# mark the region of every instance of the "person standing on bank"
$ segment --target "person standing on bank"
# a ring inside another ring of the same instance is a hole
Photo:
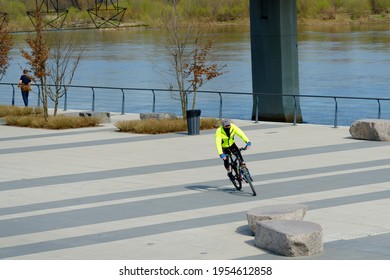
[[[30,76],[28,74],[29,71],[27,70],[23,70],[23,75],[20,77],[19,86],[21,88],[21,92],[24,103],[27,108],[28,105],[28,100],[30,88],[31,80]]]
[[[229,179],[233,181],[234,177],[231,169],[230,171],[229,159],[226,155],[234,151],[238,151],[238,155],[242,161],[243,165],[245,163],[239,149],[235,143],[234,136],[236,135],[240,137],[246,144],[245,149],[250,148],[251,144],[250,140],[240,128],[232,123],[230,119],[224,119],[221,126],[216,130],[215,137],[217,151],[221,159],[223,159],[225,169],[226,168]]]

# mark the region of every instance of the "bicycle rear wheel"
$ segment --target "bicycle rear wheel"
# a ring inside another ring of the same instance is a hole
[[[233,177],[234,175],[234,180],[232,182],[235,187],[237,190],[241,190],[242,188],[242,180],[240,175],[238,171],[237,173],[237,167],[235,166],[231,166]]]
[[[248,169],[246,168],[248,167],[244,167],[242,168],[243,174],[243,176],[245,180],[249,185],[252,191],[253,195],[254,196],[258,195],[257,194],[252,183],[253,179],[251,177]]]

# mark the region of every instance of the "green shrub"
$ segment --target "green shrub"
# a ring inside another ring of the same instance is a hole
[[[86,22],[90,22],[91,20],[91,19],[87,11],[80,10],[74,7],[71,7],[66,18],[66,23],[68,24],[72,24],[77,23],[75,24]]]
[[[139,0],[137,1],[127,1],[130,3],[121,4],[121,6],[124,6],[129,7],[129,13],[131,13],[131,18],[133,19],[137,19],[145,23],[146,24],[152,24],[156,22],[158,22],[161,16],[161,12],[165,6],[165,5],[164,1],[143,0]]]
[[[345,0],[343,1],[343,5],[344,7],[346,12],[350,14],[352,19],[355,19],[367,16],[371,13],[371,9],[370,5],[369,0],[362,1],[350,0]]]
[[[386,13],[390,12],[390,0],[370,0],[371,9],[373,13],[378,14],[382,13]]]
[[[334,12],[337,7],[337,1],[329,0],[297,0],[297,13],[299,17],[304,18],[324,18],[324,14],[329,14],[329,11],[334,10]],[[325,16],[328,17],[330,16]]]

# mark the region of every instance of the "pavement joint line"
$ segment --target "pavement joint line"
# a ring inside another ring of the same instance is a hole
[[[254,185],[258,186],[271,184],[276,183],[286,182],[294,180],[309,179],[325,177],[329,176],[340,175],[351,174],[351,175],[365,171],[380,170],[385,170],[390,169],[390,165],[385,165],[378,168],[379,167],[374,167],[360,168],[352,170],[347,170],[328,172],[318,173],[307,175],[296,176],[292,176],[287,178],[276,179],[264,180],[259,182],[254,180],[253,185]],[[253,175],[256,176],[258,175]]]
[[[126,177],[129,173],[133,172],[133,174],[147,174],[153,172],[145,172],[145,167],[148,167],[148,169],[155,168],[162,169],[162,172],[173,170],[179,170],[190,169],[201,166],[214,166],[218,165],[216,159],[203,159],[199,160],[193,160],[192,162],[184,161],[180,162],[178,166],[172,167],[172,163],[157,164],[151,165],[146,164],[142,166],[114,169],[116,170],[105,170],[97,172],[87,172],[83,173],[84,175],[89,174],[95,174],[96,179],[100,179],[103,173],[107,178],[112,172],[112,176],[125,176],[118,173],[120,173],[127,170]],[[265,153],[259,153],[246,156],[247,161],[250,161],[257,156],[261,157],[260,158],[259,162],[261,162],[272,159],[275,160],[274,153],[263,154]],[[83,174],[72,174],[67,174],[55,176],[45,176],[44,178],[45,180],[53,178],[68,178],[77,177]],[[278,158],[280,160],[291,157],[295,158],[301,149],[294,149],[291,155],[284,155]],[[0,191],[8,190],[9,186],[6,186],[7,184],[18,181],[12,180],[14,181],[6,181],[0,182]],[[40,177],[29,179],[29,184],[33,184],[29,187],[34,187],[37,183],[41,184]],[[323,153],[327,153],[327,151],[317,151],[317,154]],[[306,156],[313,154],[315,152],[309,152]],[[20,180],[25,183],[28,182],[25,180]],[[300,155],[301,158],[305,155]],[[19,186],[18,188],[24,188]],[[162,167],[166,166],[166,168]]]
[[[50,240],[47,236],[52,235],[55,241],[60,235],[63,238],[76,237],[83,233],[88,234],[95,232],[110,232],[115,229],[117,230],[168,223],[169,222],[176,222],[188,219],[189,216],[192,219],[215,216],[220,214],[243,213],[243,221],[245,224],[245,212],[254,207],[259,206],[259,201],[246,202],[231,204],[226,209],[226,205],[208,207],[199,209],[195,209],[138,217],[115,221],[104,222],[96,224],[78,226],[67,228],[43,231],[44,232],[29,233],[6,237],[0,237],[0,244],[11,244],[13,239],[22,240],[27,238],[36,242]],[[289,203],[289,201],[295,201],[295,203],[309,204],[311,202],[326,199],[339,198],[343,196],[343,191],[339,190],[327,191],[317,193],[308,193],[297,196],[293,195],[262,200],[260,205],[272,205],[276,202],[283,203]],[[79,207],[75,209],[72,207],[64,207],[64,209],[57,209],[48,213],[39,213],[42,211],[33,211],[33,215],[50,214],[64,211],[84,209],[84,207]],[[354,195],[372,193],[371,186],[355,187]],[[111,205],[136,201],[131,198],[109,203],[105,205]],[[170,193],[174,196],[181,195],[187,195],[196,191],[182,191],[184,192]],[[148,197],[140,197],[141,200],[158,199],[158,197],[152,196],[152,198]],[[21,218],[31,216],[14,214],[12,218]],[[99,206],[100,202],[86,207],[94,207]],[[313,212],[313,214],[320,209],[308,209]],[[349,196],[348,192],[344,196]],[[20,246],[25,244],[16,244]]]
[[[99,207],[104,206],[121,204],[141,201],[158,199],[163,198],[176,196],[187,195],[195,193],[198,193],[198,191],[192,190],[186,190],[188,191],[183,191],[164,194],[160,194],[144,196],[128,198],[124,199],[117,199],[114,201],[110,201],[98,202],[81,205],[69,206],[57,208],[54,210],[47,209],[31,211],[22,213],[2,215],[0,217],[0,221],[5,220],[18,218],[22,218],[40,215],[50,214],[64,212],[68,211],[85,209]]]
[[[91,203],[81,206],[76,205],[57,208],[54,210],[45,209],[41,210],[30,211],[23,213],[1,215],[0,220],[5,220],[14,218],[18,217],[19,218],[32,216],[50,213],[54,213],[72,210],[75,210],[91,208],[102,206],[119,204],[140,201],[156,199],[175,196],[186,195],[199,192],[201,190],[188,190],[186,191],[174,192],[162,194],[151,195],[121,199],[116,199],[114,203],[112,200],[108,201]],[[358,173],[364,171],[377,170],[381,170],[390,169],[390,164],[385,166],[381,168],[370,167],[372,168],[362,168],[354,170],[353,172],[347,171],[332,172],[322,173],[320,177],[316,174],[312,175],[307,175],[291,177],[281,179],[277,179],[265,180],[260,182],[254,181],[253,184],[255,186],[259,186],[276,183],[285,182],[292,181],[290,180],[308,179],[324,177],[331,175],[349,174]],[[229,185],[225,185],[224,187],[232,187]],[[171,187],[170,185],[165,187]]]

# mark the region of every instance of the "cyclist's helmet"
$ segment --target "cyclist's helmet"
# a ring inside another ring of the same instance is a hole
[[[225,127],[230,126],[231,122],[231,120],[229,119],[223,119],[222,123],[223,127]]]

